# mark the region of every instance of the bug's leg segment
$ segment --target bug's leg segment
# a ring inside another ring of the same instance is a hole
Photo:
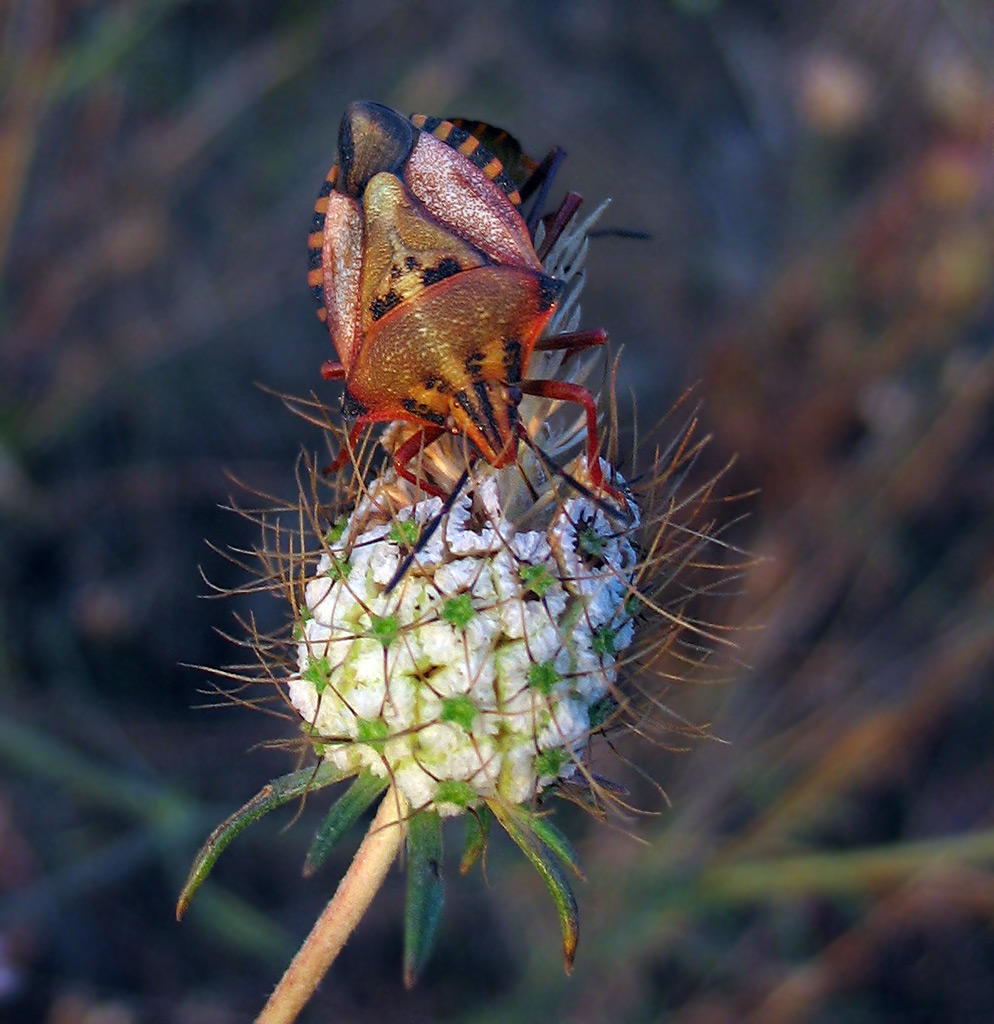
[[[396,472],[403,478],[426,493],[437,497],[446,498],[446,493],[422,478],[417,477],[407,468],[407,464],[432,443],[445,433],[444,428],[433,425],[425,425],[418,430],[399,447],[393,454],[393,461]]]
[[[351,453],[355,451],[359,436],[366,423],[362,421],[358,421],[351,427],[346,444],[342,446],[336,458],[323,471],[326,476],[338,472],[350,461]]]
[[[346,372],[342,362],[327,361],[322,364],[321,371],[322,377],[326,380],[345,380]]]
[[[608,334],[602,327],[591,331],[574,332],[552,336],[538,341],[535,346],[533,351],[565,351],[570,354],[589,348],[601,346],[607,342]]]
[[[587,424],[587,461],[588,471],[592,485],[596,490],[603,489],[612,497],[621,502],[623,507],[627,507],[624,497],[619,491],[604,481],[599,458],[599,442],[597,432],[597,412],[593,397],[589,391],[580,385],[567,382],[551,380],[534,380],[521,382],[520,388],[523,392],[540,397],[581,404],[585,407]]]
[[[578,193],[572,191],[567,194],[559,208],[554,214],[544,220],[546,228],[546,234],[537,253],[539,260],[544,261],[550,251],[582,203],[582,196]]]
[[[560,147],[556,147],[547,155],[519,189],[522,204],[537,190],[537,195],[526,221],[529,232],[533,237],[554,179],[559,167],[566,155],[565,151]]]

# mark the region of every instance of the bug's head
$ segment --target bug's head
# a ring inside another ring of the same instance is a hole
[[[368,181],[378,172],[398,173],[409,156],[416,137],[416,132],[409,120],[387,107],[371,101],[355,101],[347,107],[339,128],[337,163],[339,171],[336,189],[355,198],[361,198]]]
[[[523,397],[519,388],[496,381],[481,380],[452,396],[451,416],[458,431],[464,433],[486,461],[498,468],[508,465],[515,459],[518,441],[518,405]]]

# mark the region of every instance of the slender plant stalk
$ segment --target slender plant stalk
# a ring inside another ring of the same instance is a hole
[[[391,785],[384,796],[374,819],[348,870],[321,916],[297,953],[254,1024],[292,1024],[317,987],[321,980],[366,911],[400,850],[405,832],[404,823],[408,808],[405,798]]]

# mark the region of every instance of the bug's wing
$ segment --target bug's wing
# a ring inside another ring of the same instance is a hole
[[[482,254],[432,218],[427,217],[396,176],[389,173],[377,173],[367,184],[363,198],[365,222],[360,321],[364,333],[377,321],[397,305],[414,299],[427,288],[457,273],[484,265],[487,261]]]
[[[340,359],[347,371],[354,362],[360,335],[359,299],[363,257],[363,219],[361,205],[350,197],[338,192],[332,192],[328,198],[324,227],[321,264],[324,303],[327,314],[325,321]]]
[[[405,167],[404,180],[411,192],[434,218],[499,264],[537,271],[542,269],[524,221],[509,199],[488,176],[461,153],[423,130],[419,135]]]
[[[355,398],[367,408],[394,411],[394,418],[407,418],[414,413],[427,422],[443,423],[457,395],[483,382],[516,383],[525,372],[534,344],[560,300],[564,284],[545,275],[512,267],[487,265],[456,274],[424,291],[418,302],[400,304],[372,326],[357,357],[348,387]]]

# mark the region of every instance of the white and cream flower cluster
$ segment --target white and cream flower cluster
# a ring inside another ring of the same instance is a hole
[[[577,773],[591,732],[612,708],[618,656],[631,642],[634,633],[632,589],[638,558],[628,529],[621,531],[590,498],[579,496],[560,501],[544,529],[519,529],[504,516],[496,474],[488,474],[464,489],[393,591],[386,588],[419,535],[442,513],[441,499],[431,497],[395,510],[391,497],[374,487],[326,548],[308,584],[299,632],[298,671],[288,680],[288,695],[326,758],[348,774],[363,768],[392,779],[414,809],[431,808],[446,816],[461,813],[485,798],[499,797],[513,804],[529,800],[554,781]]]

